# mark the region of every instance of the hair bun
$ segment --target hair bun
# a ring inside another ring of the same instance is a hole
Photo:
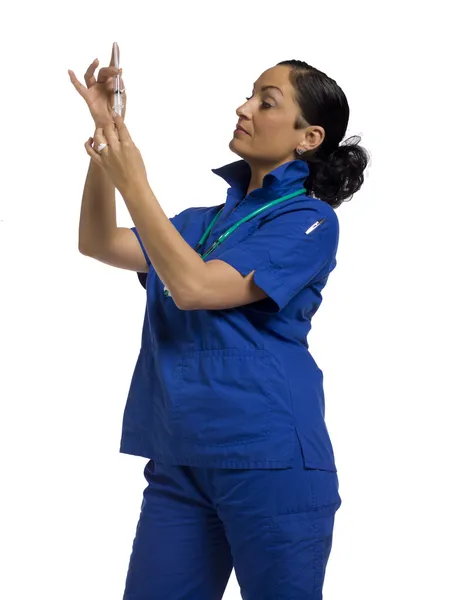
[[[369,156],[366,150],[359,145],[361,140],[361,136],[352,136],[340,144],[330,155],[327,160],[321,162],[320,167],[316,170],[314,180],[313,191],[317,197],[329,203],[336,209],[344,200],[350,200],[355,193],[360,189],[364,181],[364,173],[369,161]]]
[[[341,157],[348,158],[348,148],[351,149],[359,145],[361,141],[361,136],[352,136],[347,139],[342,141],[336,149],[330,154],[328,159],[333,161]]]

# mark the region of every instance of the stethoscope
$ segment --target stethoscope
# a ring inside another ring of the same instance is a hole
[[[207,251],[201,254],[198,251],[208,237],[212,229],[223,211],[224,207],[219,210],[197,244],[195,250],[203,260],[220,245],[242,224],[248,221],[265,210],[284,201],[305,193],[307,189],[303,188],[302,189],[272,201],[262,206],[237,222],[226,231],[216,240],[212,244]],[[170,297],[170,292],[164,284],[164,297]]]

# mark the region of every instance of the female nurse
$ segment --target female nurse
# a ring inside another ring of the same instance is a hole
[[[348,99],[334,80],[302,61],[290,60],[268,69],[255,81],[252,93],[237,110],[238,121],[229,147],[240,159],[213,171],[229,185],[224,203],[210,207],[188,208],[169,220],[151,190],[142,158],[123,120],[112,112],[113,78],[121,73],[111,65],[95,75],[97,60],[87,69],[84,87],[70,70],[70,80],[88,104],[97,129],[85,146],[91,160],[81,207],[79,250],[85,255],[116,267],[137,271],[147,297],[140,348],[123,419],[121,452],[148,458],[144,473],[147,482],[128,572],[124,600],[221,600],[233,567],[244,600],[321,600],[326,567],[331,549],[335,513],[341,504],[334,454],[325,422],[323,375],[308,350],[307,336],[327,281],[336,264],[339,229],[335,209],[360,189],[369,157],[356,138],[343,142],[349,118]],[[121,193],[135,225],[132,229],[116,227],[114,189]]]

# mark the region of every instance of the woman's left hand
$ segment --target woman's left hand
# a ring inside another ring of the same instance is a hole
[[[102,167],[122,196],[131,189],[138,188],[148,183],[146,169],[140,152],[134,143],[122,119],[113,112],[114,125],[107,125],[104,129],[100,128],[96,130],[94,138],[89,138],[85,145],[86,150],[92,160]],[[100,143],[107,144],[99,154],[96,149]],[[95,149],[91,147],[94,142]]]

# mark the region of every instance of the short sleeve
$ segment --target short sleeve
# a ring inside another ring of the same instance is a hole
[[[263,221],[259,227],[242,242],[224,252],[216,258],[229,264],[245,276],[255,270],[254,281],[276,304],[281,311],[298,293],[313,281],[327,276],[334,266],[339,236],[339,224],[334,209],[325,207],[301,208]]]

